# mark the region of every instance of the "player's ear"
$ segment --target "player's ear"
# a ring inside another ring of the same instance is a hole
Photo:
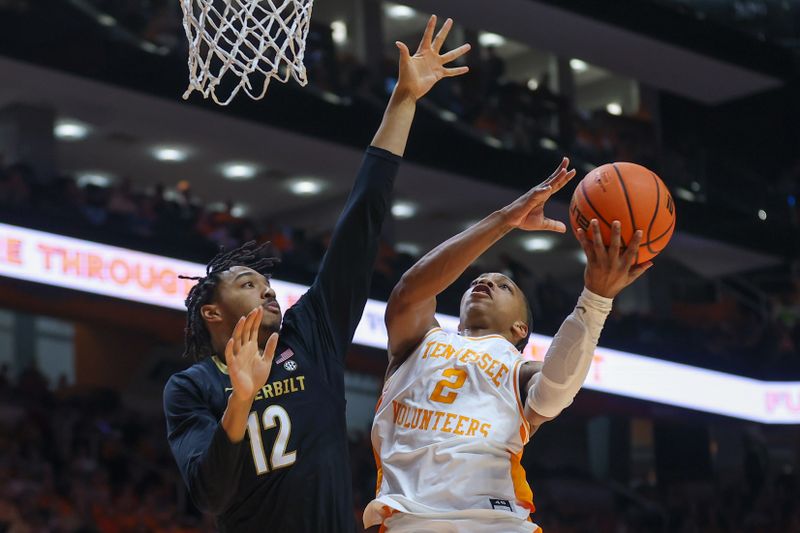
[[[518,320],[512,326],[512,332],[521,339],[527,337],[528,333],[528,325],[524,321]]]
[[[222,322],[222,314],[220,309],[217,304],[206,304],[201,307],[201,315],[206,322]]]

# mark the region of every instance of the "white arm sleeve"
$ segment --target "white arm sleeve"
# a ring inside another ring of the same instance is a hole
[[[533,413],[549,418],[555,417],[572,403],[588,374],[596,346],[606,318],[611,311],[612,299],[599,296],[584,288],[582,293],[574,310],[563,323],[550,346],[545,357],[542,370],[531,378],[528,383],[528,392],[525,409],[526,418],[530,419]]]

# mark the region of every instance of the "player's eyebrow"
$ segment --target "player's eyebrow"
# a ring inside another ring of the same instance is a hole
[[[263,278],[267,283],[269,283],[268,279],[262,275],[256,272],[252,271],[245,271],[235,276],[233,283],[235,283],[239,281],[239,279],[244,277],[251,276],[259,276]]]

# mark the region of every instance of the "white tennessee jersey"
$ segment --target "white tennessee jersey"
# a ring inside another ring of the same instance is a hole
[[[524,416],[518,389],[522,356],[509,341],[498,335],[466,337],[434,328],[386,383],[377,408],[371,435],[378,468],[377,496],[366,508],[363,519],[366,526],[379,524],[394,511],[432,517],[439,513],[466,518],[516,517],[526,521],[534,510],[532,493],[520,462],[524,446],[529,438],[530,427]]]

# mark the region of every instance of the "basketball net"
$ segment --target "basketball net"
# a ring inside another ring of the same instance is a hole
[[[303,87],[307,81],[303,60],[312,9],[313,0],[181,0],[184,27],[189,43],[188,61],[189,71],[189,85],[182,98],[187,99],[195,89],[206,98],[211,97],[217,104],[227,105],[242,88],[246,94],[256,100],[264,98],[272,77],[285,84],[291,76]],[[221,83],[226,75],[232,80],[221,87]],[[217,90],[228,95],[217,95]]]

